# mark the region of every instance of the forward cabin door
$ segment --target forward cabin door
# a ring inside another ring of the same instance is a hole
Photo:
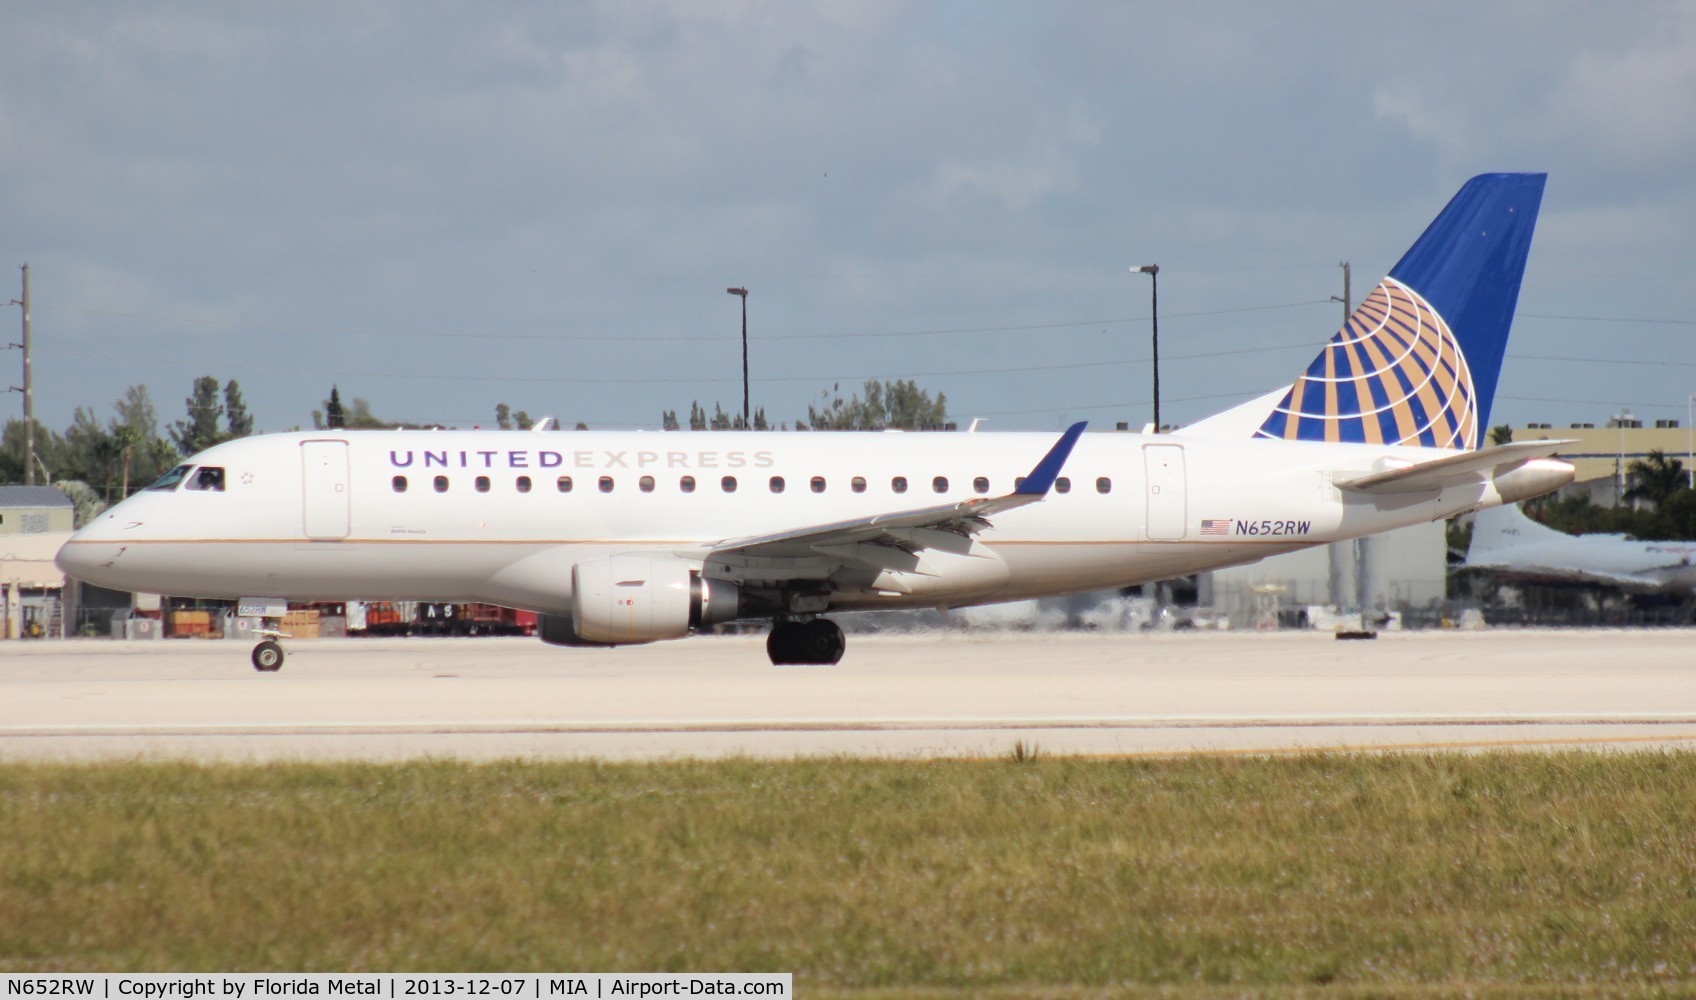
[[[350,534],[350,511],[348,447],[346,441],[328,440],[310,440],[302,443],[304,533],[309,540],[328,541],[345,539]]]
[[[1184,451],[1181,445],[1148,445],[1144,447],[1146,483],[1146,538],[1151,541],[1182,540],[1187,534],[1187,495]]]

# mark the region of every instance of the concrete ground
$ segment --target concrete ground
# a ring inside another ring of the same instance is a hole
[[[759,637],[710,637],[613,650],[561,649],[522,639],[317,640],[287,643],[289,659],[276,675],[253,672],[245,644],[215,641],[0,642],[0,761],[160,757],[227,760],[560,757],[631,759],[741,755],[1002,755],[1020,743],[1046,754],[1134,755],[1281,752],[1342,748],[1415,750],[1541,747],[1696,747],[1696,631],[1505,631],[1384,634],[1376,641],[1339,641],[1325,633],[1047,634],[975,633],[850,637],[849,653],[838,667],[771,667]]]

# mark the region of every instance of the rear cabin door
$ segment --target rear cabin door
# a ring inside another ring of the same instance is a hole
[[[1181,540],[1187,535],[1186,473],[1183,448],[1179,445],[1148,445],[1144,447],[1147,496],[1146,501],[1146,538],[1152,541]]]
[[[310,440],[302,443],[304,532],[307,538],[319,541],[344,540],[350,533],[349,465],[346,442],[335,440]]]

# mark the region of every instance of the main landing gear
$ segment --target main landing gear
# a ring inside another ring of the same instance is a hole
[[[833,665],[840,661],[845,651],[845,638],[839,626],[823,617],[804,621],[780,620],[775,622],[767,640],[768,655],[773,665]]]

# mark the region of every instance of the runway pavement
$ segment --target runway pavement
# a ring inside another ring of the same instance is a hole
[[[758,637],[710,637],[612,650],[558,649],[524,638],[293,641],[281,673],[253,672],[244,643],[214,641],[0,642],[0,761],[158,757],[229,760],[562,757],[624,759],[740,755],[1001,755],[1022,743],[1049,754],[1134,755],[1283,752],[1343,748],[1696,747],[1696,631],[1521,631],[1386,633],[1373,642],[1338,641],[1326,633],[1039,634],[971,633],[851,637],[848,655],[838,667],[771,667]]]

